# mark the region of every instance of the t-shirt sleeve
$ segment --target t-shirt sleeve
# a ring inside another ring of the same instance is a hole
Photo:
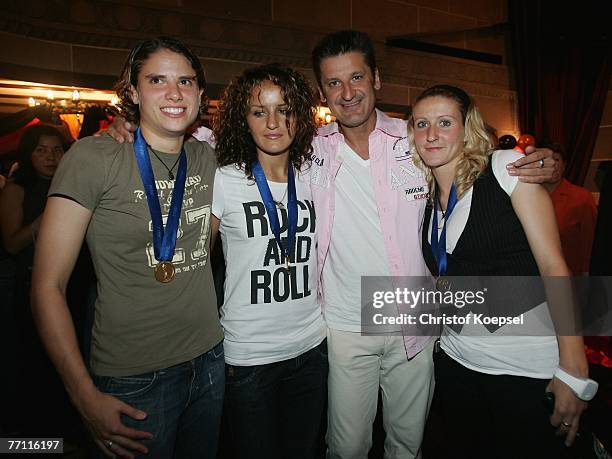
[[[217,219],[221,220],[223,214],[224,206],[224,198],[223,179],[223,175],[219,167],[216,171],[214,181],[213,190],[212,213]]]
[[[116,152],[122,147],[109,137],[104,139],[100,137],[87,137],[76,142],[64,156],[54,176],[48,195],[53,196],[64,196],[77,202],[84,207],[93,211],[98,205],[103,194],[106,181],[107,169],[106,164],[109,147]]]
[[[519,159],[525,155],[522,154],[514,150],[497,150],[491,155],[492,167],[495,177],[502,188],[510,196],[514,190],[515,187],[518,182],[518,177],[509,175],[506,168],[506,165]]]
[[[198,140],[202,142],[206,142],[214,148],[216,144],[212,130],[204,126],[200,126],[194,133],[193,136]]]

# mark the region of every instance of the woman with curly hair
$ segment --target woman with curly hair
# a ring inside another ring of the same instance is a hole
[[[216,172],[213,202],[213,236],[220,231],[226,264],[226,276],[221,321],[225,331],[226,403],[229,430],[236,457],[269,458],[306,458],[314,456],[318,442],[326,397],[327,360],[324,321],[316,297],[316,248],[315,217],[309,182],[309,158],[315,128],[312,92],[305,78],[294,70],[278,65],[266,65],[247,70],[231,82],[224,92],[214,124],[217,157],[220,167]]]
[[[45,124],[38,124],[28,128],[23,134],[18,145],[18,159],[19,167],[13,175],[13,180],[9,181],[1,196],[0,207],[2,218],[0,227],[7,252],[17,255],[18,261],[23,264],[22,268],[28,272],[28,284],[24,291],[29,291],[29,283],[34,251],[34,244],[51,181],[67,146],[62,133],[53,126]]]
[[[538,185],[521,182],[505,173],[506,165],[521,156],[513,150],[494,151],[483,121],[471,98],[462,90],[453,86],[439,85],[426,90],[416,100],[410,125],[410,132],[418,157],[418,163],[428,174],[433,207],[426,211],[423,233],[423,254],[432,273],[437,276],[512,276],[517,293],[522,290],[522,276],[568,276],[569,272],[562,255],[553,208],[546,190]],[[566,383],[568,374],[587,382],[588,369],[581,336],[510,336],[508,325],[493,330],[477,325],[466,325],[461,328],[445,325],[441,338],[441,350],[436,356],[436,401],[443,411],[444,436],[451,448],[452,456],[458,458],[515,457],[560,458],[562,445],[555,436],[555,427],[569,445],[576,435],[581,414],[588,398]],[[554,393],[556,401],[549,421],[543,402],[545,391]],[[525,323],[540,310],[548,313],[546,302],[524,311]],[[515,308],[520,296],[515,293],[512,304],[503,304],[510,309]]]

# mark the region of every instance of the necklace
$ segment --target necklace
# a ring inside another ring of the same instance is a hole
[[[442,229],[444,226],[446,215],[448,208],[446,211],[442,209],[442,207],[439,200],[438,201],[438,202],[440,206],[441,217],[440,221],[438,225],[438,229]]]
[[[177,165],[179,161],[180,157],[180,155],[179,154],[175,162],[171,168],[168,168],[168,167],[165,163],[150,146],[150,145],[147,144],[150,150],[166,169],[168,172],[168,179],[170,180],[174,180],[175,178],[173,171],[174,169]]]
[[[274,200],[274,197],[273,200],[275,204],[278,209],[284,209],[285,207],[283,203],[284,200],[286,196],[288,190],[288,186],[287,186],[283,195],[280,200]]]
[[[445,211],[441,211],[442,216],[439,223],[438,224],[438,229],[442,229],[444,225],[446,214],[446,212]]]

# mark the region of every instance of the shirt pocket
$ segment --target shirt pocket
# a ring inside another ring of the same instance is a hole
[[[331,174],[328,169],[322,167],[318,167],[313,165],[311,169],[310,176],[310,181],[311,185],[321,188],[328,189],[330,188],[331,178]]]

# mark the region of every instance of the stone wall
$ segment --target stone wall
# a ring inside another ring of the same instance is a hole
[[[408,107],[425,87],[438,83],[449,83],[461,86],[474,96],[486,120],[502,134],[519,134],[516,114],[516,95],[507,65],[506,39],[502,27],[490,27],[507,21],[504,0],[350,0],[298,2],[293,0],[227,0],[207,1],[185,0],[133,0],[123,1],[101,0],[25,0],[0,4],[0,77],[48,83],[110,88],[120,70],[129,49],[141,39],[162,34],[177,36],[191,46],[204,63],[210,87],[209,95],[214,98],[233,76],[254,63],[281,62],[301,69],[315,84],[310,65],[310,49],[327,32],[344,28],[356,28],[367,32],[375,39],[383,84],[379,97],[380,103]],[[442,45],[501,55],[504,61],[498,65],[389,47],[384,44],[386,37],[407,36]],[[612,98],[608,96],[608,102],[596,150],[596,159],[609,158],[612,141]]]

